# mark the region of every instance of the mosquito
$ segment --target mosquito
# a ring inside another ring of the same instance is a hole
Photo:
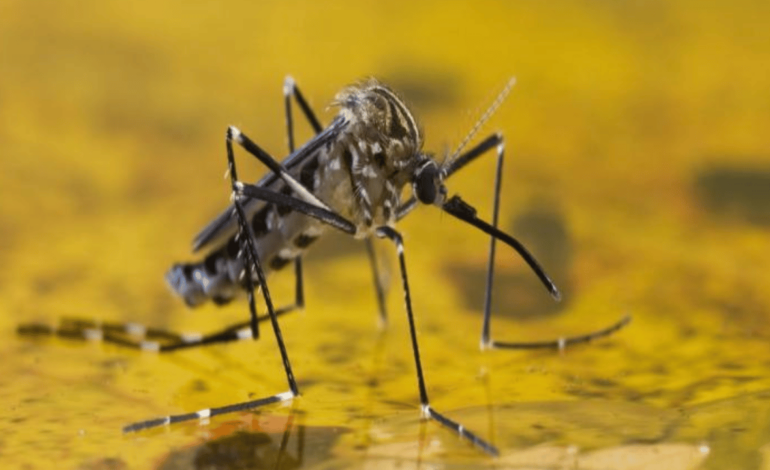
[[[534,257],[518,240],[498,228],[499,211],[505,143],[502,133],[493,133],[468,150],[464,150],[516,84],[513,77],[455,150],[440,161],[423,150],[423,136],[419,124],[405,102],[388,87],[373,78],[348,87],[337,94],[332,104],[340,111],[325,129],[293,79],[286,77],[283,90],[289,154],[281,163],[234,126],[226,130],[226,149],[232,204],[194,238],[193,251],[206,253],[200,261],[173,265],[166,276],[169,285],[191,308],[210,300],[220,306],[246,294],[250,319],[210,334],[200,335],[182,334],[130,324],[100,323],[76,319],[64,319],[56,329],[37,324],[19,326],[22,334],[49,334],[82,339],[97,339],[131,348],[162,352],[260,337],[259,323],[269,320],[277,342],[288,384],[288,390],[268,397],[235,404],[137,422],[124,427],[124,433],[234,412],[294,399],[299,392],[277,317],[304,307],[302,257],[306,250],[328,230],[338,230],[365,242],[370,261],[381,322],[386,323],[385,289],[379,274],[373,238],[387,239],[396,247],[423,419],[432,419],[490,455],[498,455],[498,448],[430,406],[420,354],[407,272],[405,244],[395,225],[420,205],[433,206],[490,236],[481,342],[482,349],[562,348],[612,334],[630,322],[628,315],[605,329],[552,341],[516,343],[493,340],[490,332],[493,279],[497,242],[502,242],[519,254],[557,302],[561,293]],[[494,151],[497,159],[491,223],[478,218],[476,209],[455,194],[450,197],[444,181],[480,156]],[[295,279],[295,298],[292,304],[276,309],[265,276],[289,265],[293,264]],[[242,182],[237,175],[234,147],[238,146],[270,169],[255,185]],[[316,135],[299,148],[295,148],[292,99]],[[258,316],[255,291],[260,290],[268,313]]]

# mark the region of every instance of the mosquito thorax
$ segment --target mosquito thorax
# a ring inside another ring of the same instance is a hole
[[[416,119],[404,101],[388,87],[373,79],[350,86],[338,93],[332,105],[340,108],[340,115],[349,123],[345,133],[350,143],[355,143],[362,154],[362,164],[382,168],[386,174],[399,173],[413,165],[413,156],[419,154],[422,146],[422,133]]]

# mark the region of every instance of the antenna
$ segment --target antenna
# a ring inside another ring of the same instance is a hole
[[[511,77],[505,86],[492,103],[461,142],[453,154],[444,161],[443,168],[448,168],[455,159],[459,156],[461,152],[477,133],[481,128],[491,117],[497,110],[509,94],[516,82],[516,77]]]

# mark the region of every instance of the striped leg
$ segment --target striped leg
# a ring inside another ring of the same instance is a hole
[[[300,108],[316,134],[321,132],[322,128],[320,123],[297,86],[293,78],[288,75],[284,81],[283,93],[284,97],[285,116],[287,133],[287,142],[289,154],[294,153],[295,149],[294,128],[291,103],[292,96]],[[279,311],[289,311],[303,308],[305,304],[304,299],[303,273],[301,256],[297,256],[294,261],[295,281],[295,304],[281,308]]]
[[[283,363],[289,386],[289,391],[250,401],[219,407],[204,409],[196,412],[169,416],[142,421],[125,426],[122,430],[127,433],[197,419],[206,420],[214,416],[240,411],[243,411],[278,402],[290,400],[299,394],[280,329],[261,265],[252,241],[251,230],[240,202],[236,196],[234,203],[239,224],[239,235],[242,242],[244,256],[250,272],[244,275],[247,284],[249,308],[252,320],[252,327],[257,316],[255,305],[253,276],[256,275],[264,297]],[[228,153],[232,182],[235,189],[236,175],[230,147]]]
[[[250,320],[234,324],[216,332],[204,334],[195,332],[186,332],[180,333],[149,327],[136,323],[101,322],[79,318],[62,318],[57,326],[35,323],[23,324],[16,327],[19,335],[31,337],[56,336],[70,340],[97,341],[132,349],[162,353],[207,345],[252,339]],[[290,312],[293,308],[276,309],[277,317]],[[269,313],[258,317],[260,323],[270,319]]]
[[[246,284],[250,317],[249,326],[253,337],[258,337],[258,318],[256,308],[254,278],[256,278],[264,299],[286,375],[290,390],[267,397],[235,404],[201,410],[196,412],[169,416],[142,421],[125,426],[123,432],[133,432],[165,425],[197,419],[208,419],[214,416],[250,409],[282,401],[290,400],[299,395],[298,389],[272,301],[263,269],[254,244],[255,237],[251,226],[248,221],[242,205],[240,191],[241,186],[238,180],[232,145],[232,131],[228,129],[226,143],[228,166],[233,194],[233,202],[235,213],[238,223],[238,236],[241,246],[241,252],[245,259],[243,276]]]
[[[356,229],[352,223],[328,209],[319,200],[316,204],[259,186],[243,184],[238,180],[232,143],[236,142],[254,155],[271,163],[274,172],[286,180],[291,187],[300,184],[287,174],[281,174],[282,168],[265,152],[236,129],[232,127],[227,130],[226,144],[229,170],[233,193],[233,204],[238,223],[238,237],[241,244],[241,251],[245,259],[245,265],[250,268],[244,275],[248,295],[250,318],[248,324],[252,337],[258,337],[258,317],[256,311],[254,292],[255,288],[254,281],[255,277],[265,300],[269,318],[278,344],[289,386],[289,391],[263,398],[221,407],[205,409],[197,412],[170,416],[133,423],[124,428],[124,432],[132,432],[174,423],[198,419],[206,419],[218,415],[251,409],[273,403],[289,400],[299,394],[277,319],[278,315],[273,306],[263,270],[254,245],[255,238],[252,227],[248,222],[243,207],[242,199],[252,198],[286,206],[322,221],[348,233],[355,233]],[[300,196],[304,195],[300,190]]]
[[[494,348],[503,349],[533,349],[546,348],[562,350],[570,345],[589,342],[600,337],[608,336],[628,324],[631,320],[631,316],[625,316],[615,323],[605,328],[581,335],[562,337],[557,339],[538,342],[505,342],[493,340],[490,331],[491,325],[492,293],[494,277],[494,261],[496,253],[497,237],[491,235],[489,250],[486,279],[484,313],[481,337],[481,349],[488,349]],[[451,175],[490,150],[496,149],[497,160],[493,198],[493,210],[491,227],[496,231],[498,227],[500,199],[505,149],[504,137],[497,133],[488,137],[479,144],[458,157],[446,170],[446,177]],[[561,295],[540,266],[521,244],[516,242],[525,253],[524,257],[532,269],[545,284],[556,301],[560,301]]]
[[[377,229],[377,236],[390,239],[395,244],[397,249],[408,320],[413,352],[416,368],[421,408],[424,418],[434,420],[458,434],[462,438],[490,455],[496,456],[500,453],[497,448],[465,428],[460,424],[450,419],[437,411],[430,405],[424,378],[416,332],[415,322],[411,302],[411,296],[408,281],[402,236],[392,228],[385,226]]]

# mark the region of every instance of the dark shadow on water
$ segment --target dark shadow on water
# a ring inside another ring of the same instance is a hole
[[[764,226],[770,226],[770,168],[752,168],[733,166],[716,166],[700,171],[695,177],[694,185],[699,204],[706,209],[713,215]]]
[[[241,430],[206,441],[198,445],[173,452],[157,467],[162,470],[179,470],[184,469],[207,470],[235,470],[258,469],[286,470],[295,469],[329,460],[331,456],[330,452],[340,435],[348,431],[344,428],[326,427],[309,427],[302,425],[293,426],[289,419],[283,432],[264,432]]]
[[[499,243],[497,250],[493,294],[493,314],[518,319],[533,319],[551,316],[563,310],[569,302],[572,292],[569,276],[573,252],[571,240],[566,223],[561,213],[550,205],[541,203],[535,205],[515,218],[508,226],[503,225],[504,229],[524,244],[540,263],[562,292],[563,300],[557,303],[550,297],[534,274],[523,262],[516,262],[514,267],[506,267],[500,261],[506,257],[517,257],[516,253]],[[457,289],[463,296],[465,308],[475,311],[483,309],[486,280],[486,263],[476,263],[472,264],[452,262],[446,268]]]

